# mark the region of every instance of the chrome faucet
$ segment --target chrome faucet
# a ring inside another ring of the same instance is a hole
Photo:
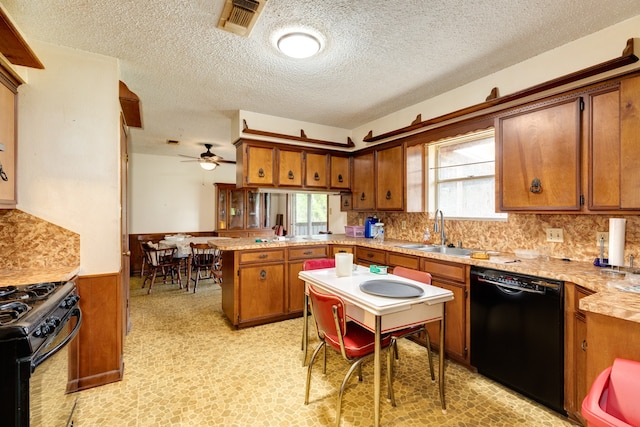
[[[444,216],[443,212],[439,209],[437,209],[434,218],[434,233],[440,232],[441,240],[441,245],[446,245],[446,241],[447,241],[444,224]],[[438,214],[440,214],[440,224],[438,224]]]

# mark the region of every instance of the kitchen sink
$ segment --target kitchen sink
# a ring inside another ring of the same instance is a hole
[[[402,248],[418,250],[426,252],[435,253],[439,253],[454,256],[467,256],[471,254],[473,250],[460,248],[450,247],[439,245],[412,244],[411,244],[398,246]]]

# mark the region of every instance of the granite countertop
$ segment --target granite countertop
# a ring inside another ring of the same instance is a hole
[[[0,270],[0,287],[7,286],[13,286],[46,282],[54,282],[68,280],[79,274],[80,267],[67,266],[65,267],[53,267],[44,269],[34,269],[4,270]]]
[[[224,251],[260,249],[323,244],[335,244],[352,245],[401,253],[463,264],[472,265],[571,282],[595,292],[595,294],[580,299],[580,308],[585,311],[602,314],[640,323],[640,295],[615,289],[616,284],[628,283],[624,275],[603,274],[603,268],[595,267],[591,262],[569,261],[553,258],[522,259],[517,262],[509,262],[517,259],[513,253],[501,253],[494,255],[488,260],[473,259],[468,256],[464,257],[428,252],[398,247],[412,242],[388,239],[381,243],[372,239],[351,237],[343,235],[313,235],[279,241],[271,240],[264,242],[254,238],[241,238],[209,241],[210,245]]]

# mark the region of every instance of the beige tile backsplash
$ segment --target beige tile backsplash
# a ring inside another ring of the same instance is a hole
[[[17,209],[11,210],[0,210],[0,270],[13,270],[49,268],[80,265],[80,235]]]
[[[484,221],[447,219],[445,211],[445,226],[448,243],[457,244],[460,240],[464,247],[507,252],[511,252],[515,249],[534,249],[553,257],[592,262],[599,254],[599,249],[596,244],[596,231],[609,231],[609,217],[626,218],[625,255],[625,265],[629,264],[629,255],[633,255],[640,263],[640,222],[639,216],[607,215],[566,215],[534,214],[509,214],[507,221]],[[385,234],[386,238],[406,240],[417,242],[421,241],[425,228],[429,226],[433,243],[439,243],[440,238],[439,233],[433,233],[434,218],[426,213],[409,213],[375,212],[385,225]],[[564,243],[546,243],[546,228],[563,228]],[[372,216],[374,212],[359,213],[348,212],[348,225],[361,225],[367,216]],[[406,221],[406,228],[402,228],[402,221]],[[605,246],[605,258],[609,252]]]

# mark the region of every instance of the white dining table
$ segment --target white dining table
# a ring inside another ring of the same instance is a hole
[[[196,237],[185,237],[182,239],[164,239],[159,241],[159,247],[176,248],[176,257],[184,258],[189,256],[191,253],[190,243],[207,243],[212,240],[221,239],[225,239],[220,237],[210,236],[200,236]]]
[[[454,299],[453,293],[449,290],[426,284],[392,274],[382,275],[371,273],[367,267],[357,266],[351,276],[337,277],[335,268],[301,271],[298,277],[305,282],[305,296],[310,285],[323,292],[339,295],[346,302],[346,314],[349,319],[375,333],[374,372],[374,425],[378,427],[380,420],[381,358],[381,335],[409,327],[437,321],[440,325],[439,356],[439,388],[442,411],[446,414],[446,407],[444,391],[444,334],[445,326],[444,313],[445,303]],[[360,287],[364,282],[380,279],[410,284],[424,290],[421,295],[407,298],[385,297],[363,292]],[[305,326],[307,324],[306,313],[307,301],[304,305]],[[309,331],[305,328],[304,340]]]

